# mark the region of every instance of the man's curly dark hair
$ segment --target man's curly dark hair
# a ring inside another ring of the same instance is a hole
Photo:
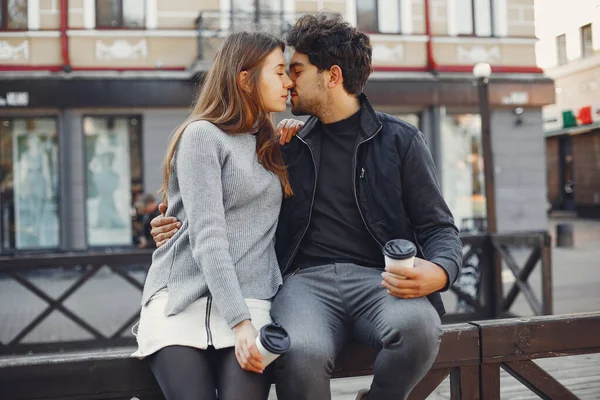
[[[289,32],[286,39],[288,45],[294,47],[296,51],[307,55],[311,63],[316,66],[319,71],[328,70],[334,65],[338,65],[342,71],[344,82],[344,89],[350,94],[359,95],[362,91],[372,70],[372,49],[369,37],[344,21],[341,15],[320,13],[316,15],[305,15],[299,18],[295,25]]]

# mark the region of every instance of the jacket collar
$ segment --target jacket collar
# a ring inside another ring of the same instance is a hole
[[[358,96],[361,103],[361,135],[365,140],[373,136],[378,132],[382,125],[380,120],[364,92]],[[308,139],[319,121],[317,117],[311,116],[307,121],[304,126],[298,134],[301,139],[306,140]]]

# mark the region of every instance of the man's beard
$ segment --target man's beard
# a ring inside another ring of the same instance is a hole
[[[323,110],[324,104],[315,96],[310,99],[302,101],[299,96],[296,97],[295,106],[293,102],[291,110],[292,114],[297,116],[304,115],[313,115],[317,116]]]
[[[320,113],[327,104],[321,100],[327,96],[324,84],[320,81],[318,81],[308,90],[311,95],[310,98],[303,97],[303,101],[300,96],[296,96],[295,106],[293,102],[291,110],[292,114],[297,116],[304,115],[313,115],[318,117]]]
[[[309,112],[300,105],[302,104],[297,104],[295,107],[292,103],[291,112],[294,116],[310,115],[312,114]]]

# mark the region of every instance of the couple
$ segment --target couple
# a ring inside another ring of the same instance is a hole
[[[341,20],[340,15],[328,16],[302,16],[288,35],[287,44],[295,49],[287,76],[281,41],[263,33],[234,33],[225,40],[206,79],[193,112],[175,133],[167,154],[162,188],[169,202],[165,217],[154,218],[152,235],[158,244],[143,292],[137,358],[146,357],[167,399],[216,399],[227,399],[266,400],[270,382],[255,343],[256,331],[273,319],[288,331],[292,345],[290,351],[275,361],[273,369],[279,400],[330,400],[330,377],[337,354],[351,339],[380,349],[374,365],[374,380],[369,390],[361,390],[356,399],[405,399],[431,366],[437,355],[441,333],[440,317],[445,311],[439,294],[456,280],[461,262],[461,244],[453,218],[441,194],[433,162],[421,133],[414,127],[394,117],[374,111],[362,91],[372,70],[370,38]],[[417,242],[419,251],[413,268],[384,269],[383,245],[394,238]],[[288,91],[291,95],[292,113],[312,115],[295,137],[298,121],[284,121],[279,139],[271,120],[271,113],[285,111]]]

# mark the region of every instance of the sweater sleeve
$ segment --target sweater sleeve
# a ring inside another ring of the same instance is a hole
[[[215,126],[205,121],[191,123],[183,133],[179,141],[175,162],[177,178],[188,223],[189,235],[193,258],[202,270],[210,292],[221,314],[231,329],[240,322],[251,318],[243,296],[229,249],[229,241],[227,237],[223,193],[222,167],[227,155],[223,145],[223,133]]]

